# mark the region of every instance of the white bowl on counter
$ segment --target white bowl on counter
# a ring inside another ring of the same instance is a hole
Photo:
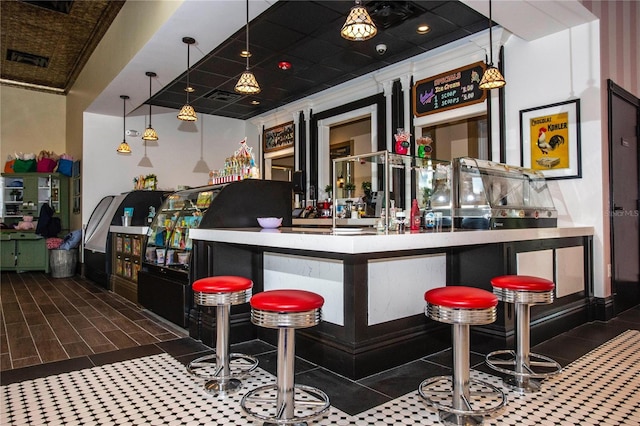
[[[277,228],[281,226],[282,220],[284,218],[268,217],[260,217],[262,218],[257,218],[257,220],[260,226],[261,227],[265,229],[273,229]]]

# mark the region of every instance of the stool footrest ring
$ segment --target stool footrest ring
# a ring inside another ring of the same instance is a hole
[[[195,359],[188,363],[186,368],[188,373],[198,378],[208,380],[217,379],[221,380],[235,378],[242,378],[257,368],[258,364],[258,360],[253,356],[237,353],[229,353],[229,368],[232,374],[225,376],[219,375],[223,366],[216,364],[216,353],[204,356]]]
[[[440,412],[441,421],[444,417],[454,418],[463,423],[458,423],[454,420],[445,422],[447,424],[465,424],[474,423],[472,417],[483,416],[491,414],[499,410],[506,405],[507,399],[505,394],[502,390],[495,386],[483,381],[472,379],[469,380],[469,399],[464,399],[465,410],[453,407],[453,384],[451,376],[438,376],[424,380],[420,385],[418,389],[420,396],[429,404]]]
[[[282,425],[289,425],[300,424],[317,417],[326,412],[330,407],[329,399],[326,393],[314,387],[296,384],[294,386],[295,390],[294,407],[295,413],[293,418],[282,418],[281,415],[284,411],[284,407],[278,407],[277,400],[278,388],[276,384],[271,384],[258,387],[250,391],[244,395],[240,403],[241,407],[246,413],[255,418],[271,424]]]
[[[486,362],[488,366],[494,370],[502,373],[520,378],[539,379],[543,379],[551,377],[560,373],[563,368],[559,363],[552,359],[543,355],[534,353],[529,353],[529,361],[528,365],[523,365],[521,369],[525,370],[521,372],[516,371],[517,363],[516,359],[517,355],[515,351],[511,350],[500,350],[489,353],[486,357]],[[535,371],[539,369],[547,369],[544,371]],[[505,355],[510,357],[501,357]]]

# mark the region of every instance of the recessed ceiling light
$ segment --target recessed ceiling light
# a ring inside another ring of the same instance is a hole
[[[291,69],[292,65],[290,62],[284,61],[282,61],[278,63],[278,65],[279,69],[283,70],[287,70]]]
[[[422,24],[418,26],[416,32],[419,34],[425,34],[429,32],[430,30],[430,29],[429,25],[425,24]]]
[[[242,50],[240,54],[241,57],[246,58],[250,57],[252,56],[250,51],[246,50]]]
[[[252,100],[251,103],[253,105],[259,105],[260,103],[260,101],[256,100]]]

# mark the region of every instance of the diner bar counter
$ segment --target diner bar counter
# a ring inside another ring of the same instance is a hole
[[[450,329],[424,317],[424,294],[427,290],[446,285],[465,285],[491,290],[490,278],[505,274],[537,275],[556,282],[556,299],[553,304],[533,307],[531,333],[532,345],[588,321],[592,289],[592,227],[570,227],[469,231],[457,231],[381,234],[370,228],[342,230],[348,234],[337,235],[329,228],[284,227],[276,229],[245,228],[239,229],[193,229],[190,235],[193,241],[192,280],[214,275],[240,275],[254,280],[254,294],[264,290],[292,288],[312,291],[324,296],[323,320],[319,326],[297,332],[297,351],[302,357],[353,379],[357,379],[450,347]],[[250,323],[248,305],[233,306],[231,318],[231,342],[239,342],[257,338],[272,343],[277,342],[274,330],[259,330]],[[491,325],[473,328],[473,333],[505,343],[513,339],[514,314],[500,304],[497,321]],[[202,311],[202,323],[198,324],[199,311],[193,306],[189,313],[190,335],[215,348],[215,313]]]

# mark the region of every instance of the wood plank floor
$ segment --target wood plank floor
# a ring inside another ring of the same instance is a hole
[[[0,328],[0,371],[41,364],[181,338],[187,336],[186,331],[165,322],[120,296],[99,287],[79,276],[57,279],[41,272],[3,272],[0,276],[0,299],[1,303]]]

